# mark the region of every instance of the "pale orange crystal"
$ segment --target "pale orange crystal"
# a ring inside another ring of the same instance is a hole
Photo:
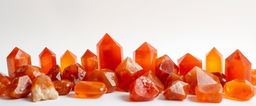
[[[61,64],[61,71],[62,71],[67,67],[69,66],[77,63],[77,59],[76,55],[75,55],[71,52],[68,50],[61,56],[60,62]]]
[[[222,70],[223,66],[223,61],[222,56],[218,50],[214,47],[206,56],[206,71],[209,72],[218,72],[222,73],[223,71],[222,72],[223,68]]]

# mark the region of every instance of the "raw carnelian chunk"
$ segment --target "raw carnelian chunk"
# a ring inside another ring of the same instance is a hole
[[[142,75],[146,77],[147,77],[151,79],[152,79],[152,80],[160,92],[164,90],[164,85],[162,83],[154,73],[150,70],[150,71],[147,72]]]
[[[74,88],[74,92],[75,92],[78,98],[98,98],[100,97],[107,92],[107,89],[104,83],[100,82],[90,81],[81,81],[77,83]]]
[[[254,70],[251,70],[251,83],[254,85],[256,85],[256,69],[252,69]]]
[[[223,62],[221,61],[223,61],[222,57],[222,53],[221,55],[220,52],[214,47],[206,56],[206,71],[211,73],[212,72],[218,72],[222,73],[223,72],[222,70],[223,66]]]
[[[118,90],[123,91],[124,91],[128,92],[129,90],[129,85],[136,79],[141,75],[143,74],[142,67],[135,62],[135,61],[128,57],[126,59],[122,61],[123,62],[119,64],[115,71],[117,75],[119,83],[118,88]]]
[[[164,95],[166,99],[171,100],[184,100],[187,96],[187,95],[189,92],[189,84],[182,81],[177,81],[173,82],[167,89],[166,88],[163,94]]]
[[[88,49],[86,51],[81,58],[81,62],[83,67],[87,70],[87,76],[89,76],[92,71],[98,68],[98,63],[97,56],[92,52]]]
[[[134,81],[134,82],[130,84],[130,99],[133,101],[148,101],[152,100],[158,96],[160,92],[159,88],[157,86],[153,80],[152,77],[150,77],[146,75],[143,75],[141,76]]]
[[[14,77],[14,74],[17,69],[21,66],[26,65],[31,65],[31,59],[30,55],[20,49],[16,47],[12,50],[12,52],[8,55],[7,59],[8,71],[10,77]]]
[[[148,71],[149,70],[153,71],[154,74],[155,72],[155,64],[157,56],[157,50],[152,46],[148,43],[146,42],[144,42],[141,46],[134,51],[134,60],[142,67],[144,71]]]
[[[55,90],[54,85],[50,78],[51,77],[49,77],[46,75],[42,75],[37,77],[36,78],[33,82],[33,84],[31,90],[32,97],[32,101],[35,102],[42,100],[57,99],[58,97],[58,92]]]
[[[65,68],[61,76],[62,79],[64,80],[68,80],[76,84],[78,82],[84,80],[86,75],[86,71],[84,69],[81,65],[77,63],[78,64],[74,64],[69,66]]]
[[[32,81],[38,76],[43,75],[41,74],[45,74],[41,71],[41,68],[36,66],[30,65],[25,65],[23,66],[22,66],[17,69],[15,73],[15,77],[23,76],[24,75],[28,75]]]
[[[102,39],[98,42],[97,47],[98,60],[99,64],[98,63],[100,69],[101,68],[105,68],[113,70],[115,70],[116,67],[121,63],[123,54],[122,52],[122,48],[121,45],[120,45],[106,33]]]
[[[216,76],[216,78],[217,76],[219,80],[223,87],[227,81],[226,78],[225,74],[218,72],[213,72],[212,74]]]
[[[166,82],[168,76],[173,73],[177,74],[179,70],[178,66],[174,63],[168,55],[165,55],[161,57],[156,60],[156,65],[155,65],[156,67],[155,68],[157,77],[164,83],[165,82]]]
[[[40,63],[42,71],[46,74],[48,74],[49,70],[54,66],[56,65],[56,54],[52,52],[52,51],[47,48],[46,48],[40,53],[39,57],[40,59]]]
[[[182,75],[185,75],[187,73],[193,68],[196,66],[200,68],[202,68],[202,64],[201,60],[200,60],[188,53],[186,54],[182,57],[179,59],[178,58],[179,69],[180,67],[180,72],[178,72]]]
[[[235,52],[231,54],[227,59],[226,57],[225,64],[225,74],[228,82],[229,81],[236,79],[246,80],[250,81],[251,77],[250,74],[251,66],[251,62],[238,50],[235,51]]]
[[[218,84],[211,84],[201,85],[197,85],[196,90],[195,88],[195,92],[197,100],[197,101],[202,102],[218,103],[220,103],[222,100],[223,89],[221,84],[217,83]]]
[[[85,78],[89,81],[97,81],[102,82],[106,85],[107,89],[107,93],[109,93],[115,91],[118,85],[118,79],[114,71],[113,71],[109,69],[97,69],[95,70],[94,70],[88,78]]]
[[[32,82],[28,75],[24,75],[24,76],[17,77],[13,79],[9,87],[8,88],[8,96],[11,98],[21,98],[25,97],[29,94],[31,90]]]
[[[245,80],[236,79],[231,81],[230,81],[225,84],[224,88],[224,92],[226,97],[233,100],[244,101],[250,100],[254,95],[254,88],[253,86],[249,81]]]
[[[198,67],[194,67],[193,69],[186,74],[184,78],[185,82],[189,83],[190,85],[190,94],[195,94],[195,90],[196,86],[200,85],[204,85],[217,84],[219,83],[219,81],[217,77],[212,75],[213,74],[207,73],[208,72],[202,70],[202,69]]]
[[[4,76],[4,75],[0,73],[0,98],[2,96],[6,96],[6,91],[8,87],[11,83],[10,79],[6,76]]]
[[[54,85],[55,88],[59,95],[65,95],[69,94],[69,92],[73,89],[74,85],[71,81],[67,80],[55,80],[57,81],[53,81]]]
[[[180,75],[175,73],[171,73],[171,75],[170,73],[168,77],[167,77],[165,82],[164,83],[165,88],[169,87],[173,82],[178,81],[184,81],[184,77]]]
[[[68,50],[61,56],[60,62],[61,64],[61,71],[62,71],[67,67],[69,66],[77,63],[77,59],[76,55],[75,55],[71,52]]]
[[[59,66],[60,65],[54,65],[56,66],[53,66],[50,70],[47,75],[51,78],[52,81],[59,80],[61,80],[61,72],[60,74],[61,70]]]

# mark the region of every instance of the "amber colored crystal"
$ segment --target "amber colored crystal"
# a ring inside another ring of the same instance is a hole
[[[250,73],[251,75],[250,69],[251,71],[251,62],[238,50],[235,51],[235,52],[231,54],[227,59],[226,57],[225,64],[225,74],[228,82],[229,81],[236,79],[246,80],[250,81],[251,78]]]
[[[52,81],[59,80],[61,80],[61,72],[60,74],[61,70],[59,66],[59,65],[56,65],[52,67],[49,71],[47,75],[50,77]]]
[[[56,54],[52,52],[52,51],[47,48],[46,48],[40,53],[39,57],[40,59],[40,63],[42,71],[46,74],[48,74],[49,70],[54,66],[56,65]]]
[[[81,58],[81,63],[83,67],[87,70],[87,76],[89,76],[92,71],[98,68],[98,63],[97,56],[92,52],[88,49],[86,51]]]
[[[128,57],[126,59],[122,61],[123,62],[119,64],[115,71],[117,75],[119,83],[118,88],[118,90],[123,91],[124,91],[128,92],[129,90],[129,85],[136,79],[141,75],[143,74],[142,67],[135,62],[135,61]]]
[[[186,99],[187,96],[189,92],[189,88],[190,88],[189,84],[182,81],[177,81],[173,82],[167,89],[166,88],[163,94],[166,99],[171,100],[182,100]]]
[[[69,92],[73,89],[74,85],[71,81],[67,80],[55,80],[57,81],[53,81],[54,85],[55,88],[59,95],[65,95],[69,94]]]
[[[65,68],[61,75],[61,78],[64,80],[68,80],[76,84],[78,82],[84,80],[86,75],[86,71],[84,69],[80,64],[76,63],[76,64],[71,65]]]
[[[11,83],[10,79],[6,76],[0,73],[0,98],[2,96],[6,96],[6,91],[8,87]]]
[[[229,99],[241,101],[246,101],[251,99],[254,95],[254,88],[253,86],[249,81],[245,80],[236,79],[231,81],[230,81],[226,83],[224,87],[224,91],[225,97],[227,97]]]
[[[86,80],[91,81],[97,81],[102,82],[106,85],[107,89],[107,93],[109,93],[115,91],[118,85],[118,79],[114,71],[109,69],[97,69],[93,71],[90,76],[86,78]]]
[[[98,61],[99,62],[98,65],[100,69],[105,68],[113,70],[115,70],[116,67],[121,63],[123,54],[122,52],[122,48],[121,45],[120,45],[106,33],[102,39],[97,43],[97,47]]]
[[[143,72],[144,70],[145,72],[150,70],[154,72],[152,73],[155,73],[155,64],[157,57],[157,50],[152,46],[148,43],[146,42],[144,42],[141,46],[134,51],[134,60],[143,68]]]
[[[41,74],[45,74],[41,71],[41,68],[36,66],[30,65],[25,65],[23,66],[22,66],[17,69],[15,73],[15,77],[23,76],[24,75],[28,75],[32,81],[38,76],[43,75]]]
[[[208,84],[198,85],[195,90],[196,97],[198,102],[203,102],[216,103],[220,103],[222,101],[223,95],[222,97],[223,91],[223,89],[221,84],[217,83],[218,84]]]
[[[29,94],[31,90],[32,82],[28,75],[24,75],[24,76],[17,77],[13,79],[9,87],[8,88],[8,96],[11,98],[21,98],[25,97]]]
[[[7,57],[8,72],[10,77],[14,77],[14,74],[17,69],[21,66],[26,65],[31,65],[31,59],[30,55],[18,48],[16,46],[12,51]]]
[[[184,81],[184,77],[181,75],[175,73],[171,73],[171,75],[170,73],[168,77],[167,77],[165,82],[164,83],[165,88],[169,87],[173,82],[178,81]]]
[[[134,81],[134,82],[130,84],[130,99],[133,101],[148,101],[152,100],[158,96],[160,92],[160,91],[156,85],[153,81],[153,79],[147,76],[143,76],[145,75],[141,76]]]
[[[77,83],[74,88],[74,92],[75,92],[77,96],[75,97],[82,98],[98,98],[100,97],[107,92],[107,89],[105,84],[101,82],[89,81],[81,81]]]
[[[222,54],[220,54],[220,52],[214,47],[206,56],[206,71],[211,73],[212,72],[218,72],[222,73],[223,63]]]
[[[190,94],[195,94],[195,90],[196,86],[200,85],[204,85],[217,84],[219,83],[219,81],[217,77],[212,75],[213,74],[207,73],[208,72],[202,70],[202,69],[198,67],[194,67],[193,69],[186,74],[184,78],[185,82],[189,83],[190,85]]]
[[[37,77],[36,78],[33,82],[32,88],[31,89],[32,101],[35,102],[42,100],[46,100],[57,99],[58,97],[58,93],[55,89],[54,85],[50,78],[46,75],[42,75]]]
[[[251,83],[254,85],[256,85],[256,69],[252,69],[254,70],[251,70]]]
[[[192,55],[188,53],[186,54],[182,57],[179,59],[178,60],[178,65],[180,69],[180,72],[178,72],[182,75],[185,75],[187,73],[193,68],[196,66],[200,68],[202,68],[202,64],[201,60],[198,59]]]
[[[225,74],[218,72],[213,72],[212,74],[216,76],[216,78],[217,76],[219,80],[223,87],[227,81],[226,78]]]
[[[176,74],[177,74],[179,70],[178,66],[174,63],[168,55],[164,55],[164,56],[159,57],[156,61],[155,69],[157,77],[164,83],[165,82],[166,82],[168,76],[173,73]]]
[[[67,67],[69,66],[77,63],[77,59],[76,55],[75,55],[71,52],[68,50],[61,56],[60,62],[61,64],[61,71],[62,71]]]

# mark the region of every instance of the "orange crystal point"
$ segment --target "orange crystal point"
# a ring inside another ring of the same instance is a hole
[[[223,65],[222,54],[220,54],[220,52],[214,47],[206,56],[206,71],[209,72],[218,72],[222,73],[223,71],[222,72]]]
[[[256,69],[252,69],[254,70],[251,70],[251,83],[254,85],[256,85]]]
[[[226,57],[225,64],[225,72],[227,80],[228,81],[230,81],[234,79],[248,80],[249,82],[251,79],[251,75],[250,77],[251,71],[250,73],[251,67],[251,62],[238,50],[235,51],[235,52],[231,54],[227,59]]]
[[[61,56],[60,62],[61,64],[61,71],[62,71],[67,67],[69,66],[77,63],[77,59],[76,55],[75,55],[71,52],[68,50]]]
[[[47,48],[43,48],[45,49],[40,53],[39,57],[40,59],[40,63],[42,71],[46,74],[48,74],[49,70],[54,66],[56,65],[56,54],[54,53],[46,47]]]
[[[179,69],[180,67],[180,72],[178,72],[182,75],[185,75],[187,73],[193,68],[196,66],[200,68],[202,68],[202,64],[201,60],[198,59],[192,55],[188,53],[186,54],[182,57],[179,59],[178,58]]]
[[[89,81],[81,81],[77,83],[74,88],[74,92],[75,92],[78,98],[98,98],[100,97],[107,92],[107,89],[105,84],[101,82]]]
[[[118,90],[124,91],[128,92],[129,90],[129,85],[136,79],[141,75],[143,74],[142,67],[135,62],[135,61],[128,57],[126,59],[121,62],[123,63],[120,63],[116,69],[116,71],[115,71],[119,80]]]
[[[190,88],[189,84],[182,81],[177,81],[173,82],[167,89],[166,88],[163,94],[164,95],[166,99],[171,100],[184,100],[187,96],[189,92],[189,86]]]
[[[114,69],[121,63],[122,59],[122,54],[123,56],[122,49],[121,45],[120,45],[106,33],[102,39],[98,42],[97,47],[98,60],[99,64],[98,63],[99,68],[107,68],[112,70],[116,70]]]
[[[197,85],[203,85],[218,84],[219,82],[218,78],[215,76],[214,78],[210,73],[206,73],[208,72],[202,70],[202,69],[198,67],[194,67],[193,69],[186,74],[184,80],[185,78],[185,82],[189,83],[191,88],[190,89],[190,94],[195,94],[195,89]]]
[[[154,71],[152,72],[155,73],[155,64],[157,57],[157,50],[152,46],[148,43],[146,42],[144,42],[141,46],[134,51],[134,60],[142,67],[145,72],[150,70]]]
[[[156,65],[155,65],[156,67],[155,68],[157,77],[164,83],[165,82],[166,82],[168,76],[173,73],[177,74],[179,70],[178,66],[174,63],[168,55],[163,55],[165,56],[162,56],[156,60]]]
[[[81,58],[81,62],[83,67],[87,70],[87,76],[89,76],[92,71],[98,68],[98,63],[97,56],[92,52],[88,49],[86,51]]]
[[[198,85],[196,88],[195,93],[198,101],[201,102],[219,103],[222,101],[223,95],[222,97],[223,91],[223,89],[221,84],[217,83],[218,84],[214,84]]]
[[[18,48],[16,46],[12,51],[7,57],[8,72],[10,77],[14,77],[14,74],[17,69],[21,66],[26,65],[31,65],[31,59],[30,55]]]
[[[225,96],[230,99],[241,101],[246,101],[251,99],[254,95],[254,88],[252,84],[248,81],[246,80],[242,80],[236,79],[231,81],[230,81],[225,84],[224,89]]]

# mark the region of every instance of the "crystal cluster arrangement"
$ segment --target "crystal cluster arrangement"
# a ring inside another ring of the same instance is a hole
[[[130,96],[130,101],[149,101],[155,99],[157,96],[162,95],[168,100],[174,100],[181,101],[187,98],[188,95],[193,95],[196,99],[197,102],[219,103],[225,98],[240,101],[246,101],[251,99],[255,94],[254,84],[256,86],[256,70],[251,69],[251,62],[238,50],[237,50],[224,60],[220,52],[214,47],[206,56],[205,69],[202,69],[202,61],[194,56],[188,53],[181,57],[176,64],[168,55],[165,55],[158,57],[156,49],[147,42],[143,43],[140,47],[135,50],[133,59],[129,57],[123,58],[122,48],[120,44],[119,44],[106,33],[97,45],[97,54],[95,54],[88,49],[81,58],[81,64],[78,63],[76,55],[68,50],[60,57],[60,65],[57,64],[56,59],[56,55],[46,47],[39,55],[40,61],[40,67],[32,65],[30,55],[18,48],[14,48],[7,58],[8,76],[6,75],[0,74],[0,96],[3,98],[8,98],[13,99],[24,98],[31,94],[31,100],[35,102],[43,100],[57,99],[58,96],[67,95],[74,90],[76,98],[98,98],[107,93],[111,93],[115,91],[128,92]]]

